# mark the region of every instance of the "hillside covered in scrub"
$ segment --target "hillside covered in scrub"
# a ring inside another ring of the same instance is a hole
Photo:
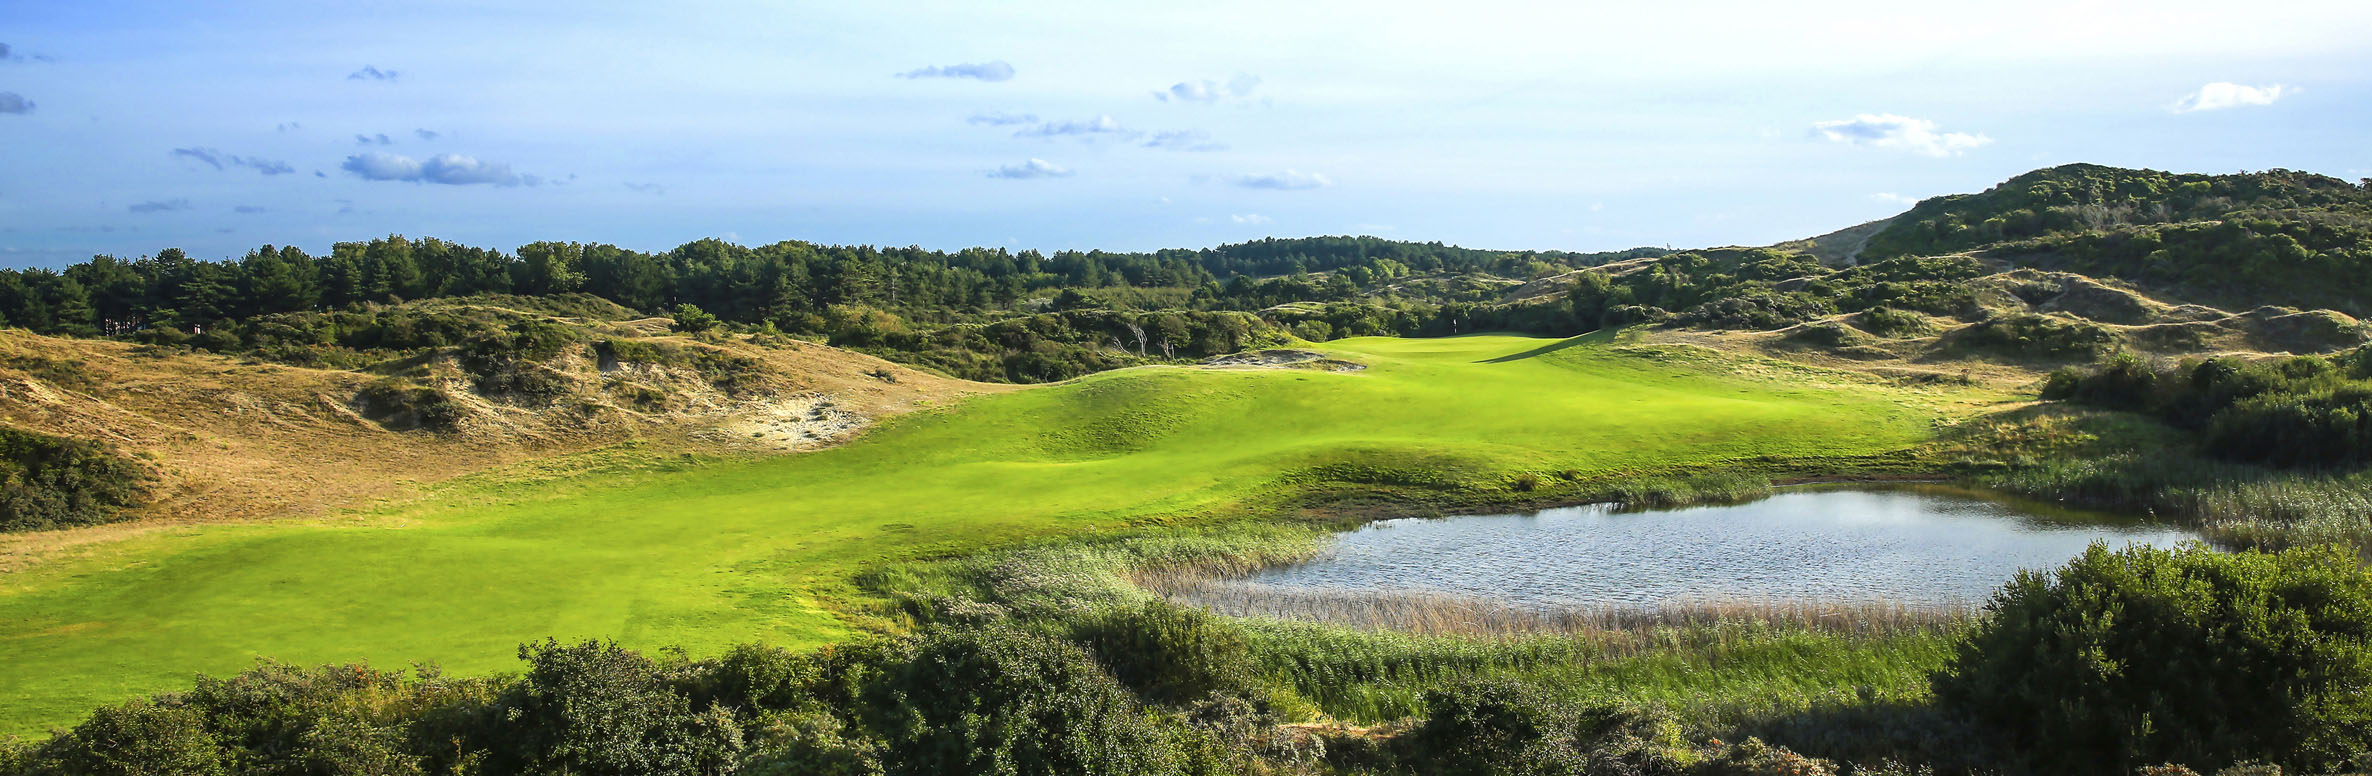
[[[402,236],[201,261],[175,251],[0,273],[0,683],[17,693],[1,712],[0,773],[552,773],[1801,774],[2038,773],[2349,772],[2371,766],[2372,532],[2372,306],[2372,186],[2290,171],[2211,176],[2075,165],[2029,172],[1982,193],[1929,199],[1893,218],[1790,244],[1580,254],[1324,236],[1144,253],[952,251],[703,240],[658,253],[553,241],[503,251]],[[1789,482],[1930,479],[2133,513],[2216,546],[2094,548],[2053,572],[2020,574],[1984,609],[1916,609],[1887,603],[1677,606],[1523,633],[1403,632],[1216,614],[1157,591],[1159,581],[1240,573],[1314,558],[1334,531],[1389,517],[1612,502],[1630,507],[1749,500]]]

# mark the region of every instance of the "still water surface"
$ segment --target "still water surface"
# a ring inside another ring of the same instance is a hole
[[[1333,547],[1309,561],[1229,581],[1233,588],[1291,594],[1334,591],[1440,593],[1522,607],[1643,607],[1725,600],[1895,601],[1918,605],[1963,605],[1982,602],[2021,568],[2055,568],[2097,541],[2169,546],[2198,537],[2190,532],[1929,486],[1789,488],[1772,497],[1741,504],[1621,513],[1606,504],[1552,509],[1536,513],[1383,520],[1341,535]]]

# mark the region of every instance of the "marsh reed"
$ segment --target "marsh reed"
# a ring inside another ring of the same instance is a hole
[[[1285,590],[1254,584],[1239,578],[1193,572],[1155,571],[1132,574],[1133,583],[1165,599],[1235,617],[1311,623],[1430,636],[1518,637],[1550,634],[1587,636],[1666,628],[1686,628],[1738,622],[1766,623],[1837,635],[1886,635],[1952,624],[1974,612],[1974,604],[1919,605],[1895,600],[1834,601],[1771,599],[1717,599],[1646,606],[1605,605],[1552,607],[1511,604],[1475,597],[1423,591],[1361,590]]]

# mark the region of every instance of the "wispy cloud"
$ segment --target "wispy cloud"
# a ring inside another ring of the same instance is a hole
[[[632,192],[657,195],[662,195],[666,194],[666,189],[662,184],[646,182],[624,182],[624,187]]]
[[[1167,88],[1153,93],[1156,98],[1165,101],[1213,103],[1221,100],[1246,98],[1261,82],[1259,78],[1248,74],[1240,74],[1223,83],[1208,79],[1179,82]]]
[[[987,177],[1003,179],[1034,179],[1067,177],[1073,174],[1073,170],[1036,158],[1032,158],[1021,164],[1003,166],[987,173]]]
[[[217,170],[223,170],[229,167],[243,167],[254,170],[266,176],[294,173],[293,167],[282,161],[253,157],[226,154],[211,148],[189,147],[172,149],[170,156],[190,159],[210,166]]]
[[[376,152],[367,152],[348,157],[339,168],[367,180],[430,183],[453,185],[489,184],[498,186],[539,185],[544,181],[538,176],[515,174],[507,164],[481,161],[472,157],[458,154],[440,154],[421,161],[406,156]]]
[[[33,111],[35,107],[35,103],[14,92],[0,92],[0,114],[27,114]]]
[[[1291,169],[1273,173],[1238,175],[1229,180],[1236,185],[1245,188],[1272,190],[1305,190],[1321,188],[1332,185],[1332,181],[1327,175],[1316,173],[1307,173]]]
[[[233,208],[235,213],[244,214],[258,214],[267,212],[266,208],[260,206],[250,205],[238,205]]]
[[[1107,114],[1088,120],[1042,122],[1017,131],[1014,136],[1046,138],[1067,136],[1072,137],[1092,138],[1101,136],[1133,138],[1143,133],[1127,129]]]
[[[1145,147],[1165,150],[1197,152],[1226,150],[1226,145],[1212,141],[1206,133],[1191,130],[1157,132],[1142,144]]]
[[[1030,124],[1038,121],[1038,117],[1033,114],[1010,113],[998,111],[992,111],[972,115],[967,120],[968,124],[979,126],[1007,126],[1021,124]]]
[[[910,79],[929,78],[950,78],[971,79],[990,82],[1000,82],[1010,80],[1017,73],[1011,65],[1001,61],[926,67],[896,74],[900,78]]]
[[[1919,197],[1900,194],[1893,192],[1877,192],[1872,195],[1873,199],[1882,202],[1901,205],[1915,205],[1920,199]]]
[[[439,132],[427,129],[414,129],[415,136],[425,141],[433,141],[442,136]]]
[[[1274,219],[1258,214],[1236,214],[1229,217],[1232,223],[1246,225],[1258,225],[1271,223]]]
[[[1813,125],[1813,133],[1830,141],[1884,149],[1906,151],[1934,157],[1960,156],[1968,150],[1993,143],[1992,139],[1982,134],[1941,131],[1936,122],[1893,114],[1861,114],[1851,119],[1819,122]]]
[[[384,146],[391,145],[394,141],[387,135],[382,133],[374,134],[356,134],[355,139],[357,144],[366,146],[373,145]]]
[[[2285,96],[2297,93],[2297,88],[2279,84],[2252,86],[2226,82],[2204,84],[2200,89],[2179,99],[2169,108],[2174,112],[2183,113],[2227,109],[2237,107],[2270,105]]]
[[[371,65],[367,65],[347,76],[348,80],[364,80],[387,81],[397,80],[399,73],[394,70],[383,70]]]
[[[141,214],[147,214],[165,212],[184,211],[192,208],[191,202],[185,198],[178,198],[169,200],[154,200],[132,204],[127,209],[130,213]]]
[[[301,129],[301,123],[291,121],[278,124],[274,127],[276,132],[284,133]]]

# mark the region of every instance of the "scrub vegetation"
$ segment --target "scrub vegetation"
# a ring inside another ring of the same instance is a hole
[[[562,242],[499,251],[402,236],[338,245],[325,257],[269,245],[237,260],[98,257],[62,271],[0,271],[0,459],[0,731],[0,773],[438,774],[1413,773],[1652,774],[2352,772],[2372,767],[2372,577],[2371,370],[2360,300],[2372,191],[2290,170],[2212,177],[2076,165],[2035,171],[1980,194],[1931,199],[1894,219],[1786,246],[1602,253],[1502,252],[1354,237],[1269,240],[1193,251],[1022,253],[700,241],[658,254]],[[1192,596],[1195,581],[1308,558],[1332,532],[1374,517],[1605,501],[1645,506],[1750,498],[1783,481],[1946,477],[2198,526],[2221,547],[2107,549],[2011,580],[1979,611],[1746,600],[1644,611],[1509,612],[1471,601],[1378,594],[1303,602],[1367,617],[1226,616]],[[334,473],[407,469],[402,488]]]

